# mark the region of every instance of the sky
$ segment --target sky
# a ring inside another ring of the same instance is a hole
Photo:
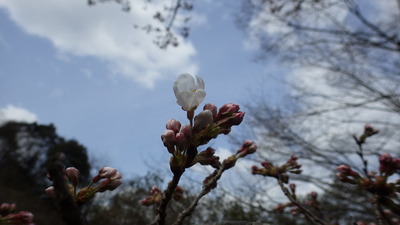
[[[83,0],[44,0],[40,1],[20,0],[0,0],[0,123],[9,120],[25,121],[30,122],[36,121],[42,124],[54,124],[60,136],[75,139],[87,147],[90,157],[99,163],[115,167],[128,176],[135,175],[143,175],[154,166],[167,167],[169,156],[160,139],[168,119],[175,118],[186,124],[186,115],[177,104],[172,88],[175,78],[183,72],[202,76],[207,94],[204,103],[213,103],[219,107],[226,103],[244,103],[250,101],[249,94],[261,89],[272,98],[278,98],[283,91],[280,86],[266,75],[280,73],[276,66],[267,63],[259,64],[254,62],[254,53],[248,46],[248,38],[234,25],[234,17],[237,7],[233,1],[221,0],[216,3],[206,0],[196,1],[192,19],[190,23],[191,31],[189,40],[180,40],[180,47],[163,50],[154,45],[152,35],[133,28],[134,24],[154,23],[152,17],[158,8],[168,1],[157,1],[150,5],[141,0],[134,0],[131,4],[132,8],[129,13],[123,12],[118,4],[98,4],[90,7]],[[212,142],[215,147],[235,150],[224,136],[221,140]],[[164,159],[165,164],[157,163]]]

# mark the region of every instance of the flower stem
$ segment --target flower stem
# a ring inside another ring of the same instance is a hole
[[[160,203],[157,209],[158,214],[156,218],[151,224],[152,225],[165,225],[166,214],[166,210],[169,202],[171,199],[175,189],[177,186],[181,177],[184,172],[184,170],[181,171],[183,172],[175,173],[174,174],[172,179],[169,183],[168,186],[164,192]]]

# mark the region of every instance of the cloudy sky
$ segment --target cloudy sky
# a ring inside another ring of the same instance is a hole
[[[133,28],[133,24],[146,24],[154,21],[152,17],[155,11],[167,1],[159,1],[159,5],[151,5],[142,0],[132,1],[130,13],[123,12],[120,6],[113,4],[98,4],[94,6],[88,6],[86,0],[44,0],[40,1],[20,0],[0,0],[0,123],[6,120],[38,121],[43,124],[53,123],[57,128],[59,134],[67,138],[74,138],[88,148],[90,156],[98,158],[102,162],[118,168],[126,174],[145,174],[152,162],[167,159],[168,155],[160,140],[160,136],[168,119],[175,118],[186,124],[185,114],[175,102],[172,85],[176,76],[182,73],[196,74],[204,78],[207,94],[205,102],[210,102],[220,106],[225,103],[233,102],[240,103],[246,102],[250,92],[263,88],[272,96],[279,96],[280,90],[271,80],[267,82],[264,75],[277,72],[274,67],[253,63],[252,58],[255,54],[247,47],[248,43],[243,33],[235,27],[233,14],[237,8],[232,1],[224,0],[217,3],[205,0],[196,2],[189,40],[181,41],[179,48],[159,49],[152,41],[154,36]],[[231,148],[224,137],[220,142],[214,143],[215,147]]]

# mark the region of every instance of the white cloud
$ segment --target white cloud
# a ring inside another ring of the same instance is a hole
[[[12,105],[7,105],[6,107],[2,108],[0,108],[0,125],[8,121],[28,122],[30,123],[33,122],[37,121],[37,116],[33,113],[23,108],[14,106]]]
[[[143,1],[138,0],[130,2],[132,7],[129,13],[123,12],[118,4],[98,4],[89,8],[86,1],[76,0],[45,0],[39,1],[21,0],[17,1],[11,0],[1,0],[0,7],[5,8],[12,20],[28,33],[50,40],[60,53],[78,56],[95,56],[108,63],[112,72],[123,76],[148,87],[152,88],[157,80],[170,76],[174,76],[183,72],[197,73],[197,65],[191,61],[196,52],[192,44],[181,39],[179,48],[171,48],[167,50],[161,50],[152,42],[154,35],[132,28],[134,24],[144,25],[156,22],[152,18],[157,7],[163,7],[161,2],[146,5],[146,11],[143,6]]]

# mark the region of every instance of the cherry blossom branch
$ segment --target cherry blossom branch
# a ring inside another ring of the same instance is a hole
[[[178,173],[174,173],[173,179],[169,182],[168,186],[164,192],[163,196],[159,205],[157,209],[157,216],[153,222],[152,221],[151,225],[165,225],[166,211],[168,204],[171,199],[175,189],[178,185],[179,181],[181,177],[184,172],[184,169],[183,171]]]
[[[252,154],[256,152],[257,147],[251,140],[247,140],[242,143],[241,149],[240,147],[235,154],[230,156],[221,163],[216,170],[203,181],[203,186],[202,190],[195,198],[189,207],[181,213],[179,215],[177,219],[172,225],[182,225],[184,219],[192,214],[197,205],[201,198],[208,194],[211,190],[217,187],[217,181],[222,177],[223,172],[235,166],[237,160],[240,158],[246,157],[247,155]]]
[[[355,152],[358,154],[362,161],[363,165],[363,170],[364,174],[368,177],[368,162],[364,157],[362,143],[361,144],[355,136],[352,137],[355,139],[355,140],[359,149],[359,150]]]
[[[56,195],[62,216],[64,221],[69,225],[83,225],[81,218],[80,212],[77,205],[74,201],[68,190],[65,180],[64,175],[65,177],[63,168],[64,166],[60,158],[62,157],[54,157],[56,158],[50,162],[48,169],[49,175],[52,179],[55,190],[57,190]]]
[[[329,225],[328,223],[320,219],[315,215],[311,212],[305,208],[292,196],[288,190],[284,185],[283,180],[282,182],[281,178],[279,174],[277,180],[281,189],[287,198],[295,205],[296,205],[306,218],[309,221],[313,224],[316,224]]]
[[[219,169],[214,171],[215,175],[206,183],[203,186],[202,190],[195,198],[191,204],[187,209],[180,213],[177,219],[173,224],[174,225],[182,225],[184,219],[192,214],[194,210],[198,204],[199,200],[210,192],[216,185],[218,180],[221,178],[222,174],[226,169],[226,168],[223,164]]]

